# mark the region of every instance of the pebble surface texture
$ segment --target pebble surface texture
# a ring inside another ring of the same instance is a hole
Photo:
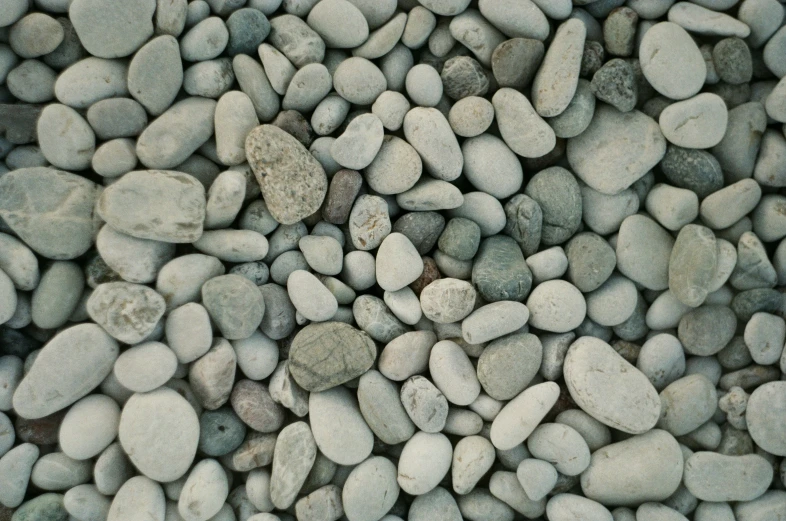
[[[784,521],[786,514],[786,0],[0,0],[0,521]]]

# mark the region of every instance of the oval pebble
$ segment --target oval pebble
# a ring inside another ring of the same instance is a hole
[[[342,387],[335,387],[329,390],[311,394],[309,398],[309,412],[314,438],[321,453],[336,463],[342,465],[354,465],[366,459],[371,452],[373,443],[373,434],[364,420],[357,403],[348,390]]]
[[[453,449],[447,437],[439,433],[433,433],[417,432],[404,446],[398,464],[397,480],[402,490],[409,494],[417,496],[425,494],[434,489],[448,472],[451,464]]]

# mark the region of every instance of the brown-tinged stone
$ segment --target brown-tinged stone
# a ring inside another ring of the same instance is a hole
[[[419,278],[409,285],[415,294],[419,297],[424,288],[441,277],[439,270],[435,261],[430,257],[422,257],[424,268]]]
[[[256,431],[266,433],[278,431],[284,420],[284,409],[274,402],[266,386],[258,382],[246,379],[238,382],[235,386],[231,396],[231,406],[240,419]]]
[[[283,130],[294,137],[306,148],[310,147],[316,136],[310,124],[300,112],[293,110],[286,110],[279,113],[277,117],[270,123]]]
[[[55,445],[58,441],[58,435],[60,426],[67,411],[63,410],[38,419],[29,419],[18,417],[15,422],[15,427],[16,435],[22,442],[31,443],[38,445]]]

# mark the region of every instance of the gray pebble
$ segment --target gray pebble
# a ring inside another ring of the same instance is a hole
[[[543,244],[548,245],[560,244],[573,235],[580,225],[582,212],[582,201],[578,183],[572,174],[564,168],[558,167],[551,167],[540,172],[531,178],[524,193],[537,202],[543,213],[542,238]]]
[[[477,290],[484,299],[489,302],[508,300],[523,301],[526,297],[531,287],[532,275],[516,243],[503,235],[491,237],[483,241],[476,259],[472,268],[472,281]]]
[[[722,305],[704,305],[688,312],[679,320],[678,337],[687,353],[700,356],[709,356],[717,353],[726,346],[733,337],[736,330],[737,320],[732,309]]]
[[[69,7],[69,17],[81,42],[90,54],[103,58],[111,58],[128,56],[138,49],[154,32],[152,20],[156,5],[155,0],[136,0],[119,4],[104,0],[75,0]]]
[[[622,112],[629,112],[636,107],[638,100],[638,95],[633,67],[626,61],[618,57],[605,63],[592,77],[591,90],[598,99],[613,106]]]
[[[148,119],[144,107],[134,100],[126,98],[112,98],[110,99],[102,100],[90,106],[87,112],[87,120],[98,138],[104,140],[127,137],[138,136],[147,125]]]
[[[365,168],[371,164],[379,151],[383,141],[384,128],[379,118],[372,114],[364,114],[353,119],[347,126],[345,130],[332,144],[330,150],[332,158],[343,167],[357,170]]]
[[[221,275],[211,279],[202,286],[201,292],[204,306],[221,331],[224,337],[230,340],[248,338],[260,324],[265,311],[265,303],[262,294],[256,285],[247,279],[238,275]]]
[[[229,90],[234,81],[234,75],[232,67],[232,61],[228,58],[220,58],[216,59],[199,62],[191,66],[184,72],[183,87],[188,94],[207,98],[217,99],[223,94]]]
[[[248,95],[253,104],[260,121],[267,122],[271,120],[277,115],[280,105],[279,97],[261,64],[249,56],[238,54],[233,60],[233,71],[241,90]]]
[[[573,97],[578,82],[584,43],[586,36],[586,30],[584,24],[577,20],[568,20],[560,25],[556,32],[555,37],[545,56],[543,63],[534,79],[533,86],[533,104],[538,113],[544,117],[550,117],[557,116],[565,110]]]
[[[225,273],[225,266],[215,257],[199,254],[191,254],[174,258],[159,270],[156,283],[156,291],[163,296],[167,304],[167,309],[171,310],[189,302],[197,302],[200,298],[200,291],[203,284],[212,278]]]
[[[547,120],[557,137],[564,138],[570,138],[575,137],[582,133],[591,123],[594,113],[596,101],[590,82],[584,79],[579,79],[577,87],[576,93],[567,108],[559,115]]]
[[[452,181],[460,176],[464,162],[462,152],[445,116],[435,108],[415,107],[407,113],[404,119],[403,129],[407,140],[420,155],[426,169],[432,176],[444,181]]]
[[[502,140],[490,134],[483,134],[465,140],[461,148],[464,158],[464,173],[468,180],[478,189],[499,199],[503,199],[518,191],[523,180],[523,174],[521,166],[515,155]]]
[[[598,235],[588,232],[584,232],[574,236],[566,243],[565,252],[568,262],[567,279],[581,291],[586,293],[593,291],[601,286],[613,272],[617,262],[617,257],[614,251],[604,239]]]
[[[353,104],[364,105],[371,105],[379,95],[387,89],[387,81],[378,67],[368,60],[358,57],[352,57],[342,62],[336,70],[333,76],[333,84],[336,91],[344,98]]]
[[[48,66],[40,61],[31,59],[23,62],[18,66],[10,71],[6,79],[6,84],[10,92],[21,101],[28,103],[40,103],[47,102],[53,99],[55,94],[55,85],[56,73]]]
[[[728,184],[749,178],[755,166],[755,161],[760,147],[762,134],[766,128],[767,115],[761,103],[753,101],[731,108],[728,113],[728,125],[723,138],[711,151],[724,171],[724,176]]]
[[[692,494],[703,501],[749,501],[758,497],[765,491],[771,482],[773,471],[769,463],[762,457],[756,454],[751,454],[743,456],[728,456],[704,451],[695,453],[686,460],[685,465],[684,484]],[[745,474],[741,473],[741,469],[745,469]]]
[[[31,13],[17,21],[12,25],[8,34],[8,42],[15,53],[20,57],[24,59],[36,58],[54,51],[64,39],[64,29],[54,18],[42,13]]]
[[[639,55],[643,72],[648,82],[660,93],[672,99],[684,99],[692,96],[700,90],[706,77],[706,69],[703,58],[697,46],[685,29],[670,21],[659,23],[652,27],[645,33],[640,46]],[[677,63],[684,63],[685,67],[676,72],[670,64]]]
[[[95,134],[83,117],[72,108],[59,104],[50,104],[45,107],[40,116],[37,123],[37,132],[39,145],[44,156],[53,166],[69,170],[83,170],[89,166],[95,149]]]
[[[478,61],[468,56],[456,56],[447,60],[444,65],[440,74],[442,80],[444,92],[448,97],[458,100],[472,96],[482,96],[486,94],[489,88],[489,79],[485,70]]]
[[[476,294],[470,283],[454,279],[447,278],[434,281],[426,287],[420,295],[421,305],[425,316],[433,321],[441,323],[450,323],[458,321],[469,315],[473,308]]]
[[[129,282],[146,284],[154,281],[161,268],[174,257],[175,249],[174,244],[152,240],[135,238],[117,231],[108,226],[103,226],[96,238],[96,247],[103,260],[125,280]]]
[[[310,63],[319,63],[323,61],[325,50],[325,42],[305,21],[291,14],[284,14],[270,20],[271,30],[267,40],[273,46],[283,53],[295,66],[299,68]]]
[[[497,91],[492,98],[495,111],[495,115],[503,140],[516,154],[528,158],[535,158],[540,157],[552,151],[556,145],[556,137],[553,130],[541,117],[529,101],[522,93],[510,88],[502,88]]]

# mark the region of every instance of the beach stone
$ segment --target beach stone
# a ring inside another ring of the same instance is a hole
[[[452,458],[452,447],[447,437],[440,433],[432,433],[418,432],[405,444],[398,463],[398,472],[397,481],[403,491],[409,494],[418,496],[425,494],[434,489],[449,471]]]
[[[227,18],[226,23],[227,29],[229,33],[229,38],[226,49],[229,55],[234,56],[241,53],[246,54],[253,55],[259,46],[265,39],[268,35],[270,31],[270,24],[264,13],[257,9],[251,8],[241,8],[234,12]]]
[[[230,91],[220,97],[215,109],[215,130],[217,155],[223,165],[238,165],[245,162],[246,158],[245,149],[245,136],[260,123],[256,116],[251,99],[244,93],[237,91]]]
[[[637,111],[622,113],[611,107],[599,106],[588,128],[580,135],[568,140],[567,151],[568,161],[578,177],[592,188],[604,194],[615,195],[627,188],[642,177],[664,157],[666,150],[666,142],[657,125],[652,119]],[[617,140],[624,140],[627,146],[619,147]],[[610,165],[627,165],[623,168],[610,167]]]
[[[372,32],[367,40],[361,45],[352,50],[353,55],[371,59],[379,58],[387,54],[394,48],[401,37],[406,27],[407,16],[404,16],[405,13],[399,13],[388,20],[383,26]]]
[[[727,128],[723,138],[711,151],[724,171],[724,176],[728,185],[749,178],[755,167],[756,158],[760,148],[762,135],[766,128],[767,113],[761,103],[756,100],[733,107],[729,110]]]
[[[407,74],[405,81],[406,90],[409,97],[415,105],[426,107],[435,107],[439,102],[443,93],[443,86],[439,72],[432,66],[425,64],[420,64],[413,67]]]
[[[505,503],[494,496],[485,488],[477,488],[467,494],[458,497],[457,503],[459,507],[461,516],[474,517],[478,519],[493,519],[503,521],[512,521],[515,517],[515,511]]]
[[[362,375],[371,367],[376,356],[376,349],[371,339],[364,333],[346,324],[338,322],[327,322],[308,325],[296,335],[290,348],[289,369],[298,384],[308,391],[317,392],[323,391]]]
[[[295,505],[295,512],[298,518],[307,521],[315,521],[319,519],[336,519],[343,515],[343,507],[341,499],[341,489],[335,485],[330,484],[318,489],[297,501]],[[262,516],[273,516],[273,514],[258,514],[257,517]],[[264,521],[263,517],[258,521]]]
[[[547,517],[552,521],[567,521],[574,517],[579,516],[589,521],[612,521],[613,518],[610,512],[604,506],[599,503],[581,496],[567,493],[561,493],[551,497],[546,506]]]
[[[518,2],[494,2],[486,0],[478,4],[481,14],[503,33],[510,37],[533,38],[537,40],[545,40],[549,32],[548,22],[543,12],[532,1]]]
[[[166,345],[159,342],[145,342],[123,352],[116,362],[114,369],[115,376],[121,385],[134,392],[147,392],[155,389],[166,383],[176,372],[178,360],[174,353]]]
[[[104,140],[127,137],[131,137],[139,135],[147,125],[148,120],[145,108],[137,101],[127,98],[111,98],[96,102],[87,110],[87,120],[98,138]]]
[[[369,35],[369,28],[366,19],[358,8],[347,0],[329,0],[325,2],[318,2],[308,14],[307,22],[322,38],[327,46],[333,48],[354,48],[365,42]]]
[[[118,521],[122,519],[128,519],[132,521],[142,521],[146,515],[155,519],[164,519],[166,507],[166,500],[164,492],[160,484],[144,476],[135,476],[124,483],[113,499],[107,515],[107,521]],[[140,510],[140,505],[145,505],[144,513]]]
[[[76,109],[85,109],[98,101],[115,97],[127,96],[129,92],[127,85],[128,66],[119,60],[108,60],[100,58],[90,57],[79,61],[62,72],[55,84],[55,94],[59,101],[64,104]]]
[[[506,300],[523,301],[529,292],[531,286],[532,276],[520,250],[514,241],[509,238],[500,235],[487,238],[482,243],[472,268],[472,283],[483,298],[491,302]]]
[[[63,504],[63,495],[52,493],[47,493],[41,495],[26,502],[19,507],[11,518],[14,521],[39,520],[66,521],[70,518]]]
[[[498,45],[494,50],[491,63],[493,74],[500,87],[508,87],[522,89],[531,83],[543,59],[545,48],[542,42],[536,39],[528,38],[513,38]]]
[[[192,176],[178,172],[155,170],[130,172],[102,192],[97,205],[98,214],[116,230],[138,238],[177,243],[194,241],[201,237],[205,212],[205,202],[204,187]],[[129,207],[137,208],[135,212],[128,212]],[[177,200],[177,205],[171,204],[171,200]],[[164,198],[169,203],[163,204]]]
[[[598,338],[584,337],[574,342],[566,355],[564,367],[565,380],[571,395],[580,407],[602,423],[631,434],[640,434],[650,429],[657,423],[661,410],[660,400],[657,396],[657,392],[644,374],[626,361],[610,346]],[[626,391],[611,394],[608,389],[618,388]]]
[[[204,411],[201,415],[199,421],[200,426],[198,450],[208,456],[225,456],[238,448],[242,443],[247,430],[245,424],[234,412],[230,407],[222,407],[213,411]]]
[[[470,96],[457,101],[452,106],[448,115],[448,120],[454,133],[459,136],[466,137],[474,137],[479,135],[486,131],[490,126],[494,118],[494,111],[493,106],[489,101],[484,98],[474,96]]]
[[[362,295],[354,301],[352,308],[352,315],[359,327],[375,340],[381,342],[387,342],[409,330],[392,312],[385,304],[383,300],[372,295]]]
[[[231,86],[234,81],[234,75],[232,67],[232,61],[228,58],[216,58],[216,59],[197,62],[186,69],[184,73],[183,87],[187,94],[197,97],[202,97],[214,99],[218,99],[223,94],[230,90]]]
[[[45,55],[55,50],[64,39],[64,29],[54,18],[42,13],[31,13],[18,20],[12,25],[8,34],[8,42],[15,53],[20,57],[24,59],[34,58]]]
[[[601,286],[586,296],[587,310],[587,316],[597,324],[601,326],[617,326],[628,320],[635,310],[638,296],[635,284],[629,279],[618,274],[612,274]]]
[[[91,395],[82,399],[71,407],[63,420],[58,437],[61,449],[67,457],[77,460],[86,460],[98,455],[111,444],[117,435],[120,413],[120,409],[115,401],[107,396],[99,395]]]
[[[301,315],[314,322],[320,322],[331,319],[335,314],[338,304],[332,293],[313,275],[307,271],[299,269],[290,273],[286,281],[288,293],[292,303]]]
[[[706,75],[706,67],[698,47],[686,30],[669,20],[652,26],[643,36],[639,49],[639,57],[643,74],[649,83],[661,94],[672,99],[680,100],[688,98],[696,94],[702,88]],[[674,67],[675,63],[680,63],[679,72]]]
[[[474,305],[476,293],[470,283],[456,279],[447,278],[434,281],[423,290],[420,296],[421,305],[424,315],[430,320],[440,323],[450,323],[458,321],[469,315]]]
[[[526,333],[515,333],[493,341],[488,345],[478,359],[477,374],[484,391],[493,398],[501,400],[507,400],[513,398],[526,388],[538,372],[543,356],[543,347],[537,336]]]
[[[634,109],[638,100],[635,74],[633,66],[625,60],[618,58],[614,58],[606,63],[593,74],[591,85],[591,91],[598,99],[611,105],[622,112],[628,112]]]
[[[480,436],[467,436],[457,443],[453,453],[453,459],[451,472],[454,492],[458,494],[465,494],[470,492],[481,478],[492,466],[496,457],[493,445],[487,439]]]
[[[402,289],[416,280],[423,273],[423,261],[411,241],[403,234],[395,232],[387,235],[380,245],[377,255],[376,272],[376,278],[378,283],[384,290],[393,292]]]
[[[441,431],[445,425],[449,408],[447,399],[439,389],[428,379],[419,375],[410,378],[401,386],[400,399],[407,414],[414,424],[420,431],[432,433]]]
[[[175,254],[175,244],[138,238],[118,232],[109,226],[104,226],[98,234],[96,241],[96,247],[104,261],[126,281],[136,283],[149,283],[155,280],[158,272]]]
[[[387,90],[378,96],[371,109],[373,114],[377,115],[382,122],[385,129],[393,131],[400,129],[403,123],[403,119],[411,107],[409,100],[402,93],[391,90]],[[347,103],[343,98],[338,97],[337,99]]]
[[[248,338],[260,324],[265,313],[265,303],[263,295],[255,284],[242,276],[229,274],[215,277],[206,282],[202,287],[201,292],[204,306],[221,331],[224,337],[230,340]]]
[[[261,383],[245,379],[236,383],[231,391],[231,402],[232,408],[241,420],[255,431],[265,433],[274,432],[282,426],[284,419],[284,411],[273,399],[267,388]]]
[[[229,399],[236,371],[236,355],[229,342],[224,339],[216,338],[213,342],[210,350],[204,355],[190,365],[188,375],[195,398],[201,406],[208,410],[215,410],[225,404]]]
[[[578,327],[585,320],[587,307],[585,300],[580,291],[570,283],[560,280],[550,280],[537,285],[527,298],[526,305],[530,312],[529,324],[545,331],[557,333],[565,333]]]
[[[246,153],[250,164],[260,185],[268,209],[275,219],[284,224],[293,224],[318,210],[324,200],[327,190],[327,178],[321,165],[293,136],[273,125],[262,125],[251,131],[246,140]]]
[[[478,189],[499,199],[506,198],[520,189],[523,179],[522,167],[515,155],[502,140],[490,134],[483,134],[465,140],[461,148],[464,158],[464,173],[467,179]],[[492,165],[490,173],[488,168]]]
[[[526,440],[556,403],[560,393],[559,386],[553,382],[545,382],[527,388],[505,405],[492,421],[490,432],[490,440],[497,450],[509,450]]]
[[[517,194],[507,202],[504,208],[507,220],[504,231],[518,243],[524,255],[531,255],[537,252],[542,237],[542,210],[536,201],[524,194]]]
[[[442,80],[444,93],[449,97],[456,100],[460,100],[467,97],[482,96],[488,92],[489,86],[489,79],[486,72],[481,64],[476,60],[468,56],[454,56],[445,62],[440,75]]]
[[[45,64],[37,60],[32,59],[25,61],[9,72],[6,78],[6,84],[10,93],[20,100],[26,103],[41,103],[49,101],[53,99],[56,76],[55,72]]]
[[[475,401],[481,389],[475,370],[467,355],[459,345],[449,340],[443,340],[432,347],[429,360],[429,371],[436,386],[445,396],[447,400],[456,405],[468,405]]]
[[[554,487],[556,483],[558,475],[556,469],[548,462],[532,458],[523,460],[517,468],[516,474],[517,478],[525,493],[530,500],[536,501],[545,497]]]
[[[761,188],[753,179],[744,179],[727,186],[711,194],[702,201],[700,208],[700,215],[702,219],[710,228],[718,230],[731,226],[756,207],[761,199]]]
[[[533,104],[538,113],[544,117],[550,117],[557,116],[565,110],[573,97],[578,82],[584,43],[586,36],[586,28],[579,20],[568,20],[560,25],[556,32],[555,37],[547,51],[540,69],[534,78],[533,87]]]
[[[689,306],[694,307],[701,305],[707,297],[712,280],[717,264],[717,252],[714,235],[710,229],[699,225],[688,225],[681,229],[674,244],[669,263],[669,287],[671,291],[680,301]]]
[[[438,109],[423,107],[415,107],[408,112],[404,119],[403,126],[404,134],[409,143],[419,154],[428,173],[439,180],[452,181],[460,176],[464,165],[464,157],[455,136],[452,131],[449,122]]]
[[[780,455],[786,452],[786,441],[781,432],[776,426],[784,414],[784,395],[786,389],[781,382],[769,382],[755,389],[748,399],[745,414],[748,432],[758,446],[772,454]]]
[[[298,244],[311,268],[317,272],[326,275],[338,275],[341,271],[343,264],[343,252],[340,244],[335,238],[324,236],[316,236],[312,235],[301,238]]]
[[[194,459],[199,438],[199,422],[193,408],[176,392],[167,388],[161,388],[149,393],[133,395],[124,406],[119,425],[119,440],[132,463],[145,475],[162,482],[174,481],[184,475]],[[150,425],[155,425],[155,436],[149,436]]]
[[[183,59],[192,62],[211,60],[219,56],[225,49],[229,39],[229,32],[223,20],[217,16],[212,16],[200,21],[181,37],[180,44],[180,51]]]
[[[462,335],[465,341],[471,344],[480,344],[516,331],[525,325],[530,313],[525,306],[519,302],[507,301],[501,301],[492,303],[477,309],[462,322]]]
[[[349,216],[349,230],[353,245],[359,250],[367,251],[377,248],[390,233],[392,227],[390,221],[388,204],[382,197],[371,195],[362,195],[356,199]]]
[[[500,88],[492,98],[496,118],[502,138],[511,150],[522,157],[531,158],[540,157],[552,151],[556,145],[556,138],[552,129],[540,116],[523,94],[511,88]]]
[[[320,64],[308,64],[294,74],[290,82],[285,96],[282,102],[282,108],[289,110],[297,110],[303,112],[311,112],[330,91],[332,84],[332,80],[328,71],[324,65]]]
[[[63,498],[63,504],[65,509],[70,515],[87,519],[106,518],[111,505],[111,500],[98,492],[94,485],[84,484],[75,487],[66,492]]]
[[[338,66],[333,75],[333,87],[339,95],[351,103],[358,105],[371,105],[387,88],[387,81],[381,70],[373,63],[365,58],[357,57],[352,57],[345,60]]]
[[[567,258],[567,279],[581,291],[586,293],[598,289],[611,275],[617,263],[617,258],[614,251],[608,243],[600,236],[590,232],[583,232],[572,237],[565,246],[565,254]],[[618,238],[618,246],[622,239]]]
[[[38,142],[42,153],[53,166],[69,170],[82,170],[88,167],[95,150],[95,134],[83,117],[73,109],[65,105],[57,104],[49,104],[42,111],[37,123]]]
[[[53,329],[61,327],[66,324],[71,314],[76,308],[80,301],[85,284],[84,275],[80,267],[76,263],[65,261],[55,261],[44,271],[37,287],[33,292],[30,305],[32,322],[37,326],[46,329]]]
[[[684,478],[685,487],[696,497],[704,501],[749,501],[762,495],[768,487],[772,479],[773,473],[772,467],[763,457],[756,454],[751,454],[740,456],[728,456],[710,452],[701,451],[693,454],[685,461]]]
[[[218,461],[211,459],[205,459],[196,464],[189,474],[184,485],[178,501],[178,511],[185,521],[201,521],[219,513],[223,508],[229,492],[229,485],[225,471]]]
[[[733,311],[729,307],[721,305],[703,305],[685,314],[679,322],[678,336],[686,352],[699,356],[708,356],[718,353],[733,338],[736,327],[737,321]]]
[[[373,160],[365,169],[365,177],[372,189],[381,194],[398,194],[412,188],[421,176],[423,167],[421,158],[415,149],[406,141],[395,136],[385,136],[378,151]]]
[[[581,434],[570,426],[559,423],[544,423],[536,428],[528,438],[527,443],[528,450],[536,458],[547,461],[553,464],[557,471],[564,475],[573,476],[581,474],[590,464],[590,450]]]
[[[3,485],[3,490],[0,494],[0,504],[10,508],[15,508],[23,503],[33,466],[38,459],[40,452],[39,448],[31,443],[23,443],[7,452],[0,460],[0,481]]]
[[[456,16],[450,21],[449,30],[454,39],[468,48],[485,67],[489,67],[491,63],[491,56],[494,48],[505,40],[505,36],[478,11],[474,9],[469,9]]]
[[[118,343],[95,324],[81,324],[64,330],[47,343],[36,358],[33,366],[19,384],[14,393],[13,402],[14,409],[19,416],[29,419],[38,419],[65,408],[87,394],[100,384],[111,371],[118,354]],[[64,372],[63,367],[69,367],[68,371]]]
[[[406,412],[401,402],[398,387],[379,372],[371,370],[361,376],[358,387],[358,398],[360,410],[365,421],[377,437],[386,443],[395,444],[408,440],[414,433],[415,427]]]
[[[301,68],[309,63],[322,63],[325,52],[325,42],[304,20],[291,14],[285,14],[270,19],[271,29],[267,41],[287,57],[296,67]]]
[[[156,282],[156,291],[165,298],[168,312],[190,302],[196,302],[201,299],[201,288],[204,283],[213,278],[225,274],[225,266],[215,257],[196,253],[177,257],[166,264],[159,270]]]
[[[152,19],[157,3],[153,0],[136,0],[121,4],[117,4],[103,0],[76,0],[69,6],[69,17],[81,43],[90,54],[104,58],[111,58],[128,56],[138,49],[154,32]]]
[[[272,85],[262,65],[250,56],[239,54],[233,58],[233,71],[241,90],[248,95],[253,104],[260,122],[270,122],[277,114],[280,107],[280,101],[277,92]]]
[[[322,216],[325,221],[332,224],[344,224],[348,219],[355,199],[360,190],[363,178],[357,171],[341,169],[332,177],[322,209]]]
[[[396,196],[396,202],[401,209],[413,211],[429,211],[458,208],[463,202],[463,196],[458,188],[454,185],[448,182],[429,178],[421,178],[414,187]]]
[[[373,435],[362,416],[356,400],[346,388],[338,386],[328,390],[311,393],[309,399],[309,414],[313,435],[320,452],[336,463],[342,465],[354,465],[364,460],[370,455],[373,444]]]
[[[667,107],[660,115],[659,124],[664,136],[673,144],[687,148],[709,148],[718,144],[725,134],[728,115],[725,104],[721,98],[714,94],[704,93],[689,99],[675,103]]]
[[[26,244],[14,236],[4,233],[0,233],[0,268],[8,277],[16,288],[23,291],[29,291],[34,289],[39,284],[41,275],[38,261],[33,252]]]
[[[657,426],[676,436],[680,436],[692,432],[711,418],[717,407],[718,397],[712,382],[703,375],[699,374],[692,374],[679,379],[669,385],[660,393],[661,403],[661,417]]]
[[[0,27],[7,27],[13,24],[25,14],[29,8],[29,5],[23,1],[16,1],[8,3],[7,9],[4,10],[2,18],[0,18]]]
[[[364,114],[353,119],[347,126],[345,130],[332,144],[330,150],[332,158],[343,167],[356,170],[364,169],[371,164],[379,151],[382,144],[384,129],[382,123],[378,117],[372,114]]]
[[[590,124],[594,113],[596,102],[596,96],[593,92],[592,84],[588,81],[584,79],[580,79],[577,86],[577,90],[575,95],[566,109],[559,115],[548,119],[548,124],[553,130],[556,136],[562,138],[572,138],[582,133]]]
[[[87,302],[87,312],[94,321],[100,325],[111,335],[119,341],[130,344],[138,343],[151,334],[165,311],[165,303],[163,297],[146,286],[124,282],[108,282],[96,287]]]
[[[197,97],[185,99],[174,104],[144,130],[137,140],[137,154],[141,163],[149,168],[160,169],[170,169],[182,163],[210,138],[214,131],[214,119],[216,103],[214,100]]]
[[[387,344],[380,355],[379,360],[379,371],[387,378],[394,381],[402,381],[416,374],[424,372],[427,368],[431,349],[437,341],[436,335],[430,331],[411,331],[403,334]]]
[[[684,5],[680,3],[674,6],[669,10],[668,17],[670,21],[678,24],[686,29],[699,34],[715,35],[720,36],[738,36],[745,39],[750,33],[750,28],[742,22],[728,15],[723,14],[719,14],[712,10],[700,5],[688,4]]]
[[[541,241],[546,245],[553,245],[562,243],[575,233],[581,223],[582,207],[582,201],[578,183],[570,172],[561,167],[551,167],[539,172],[531,178],[525,189],[525,194],[537,202],[543,214],[542,221]]]

